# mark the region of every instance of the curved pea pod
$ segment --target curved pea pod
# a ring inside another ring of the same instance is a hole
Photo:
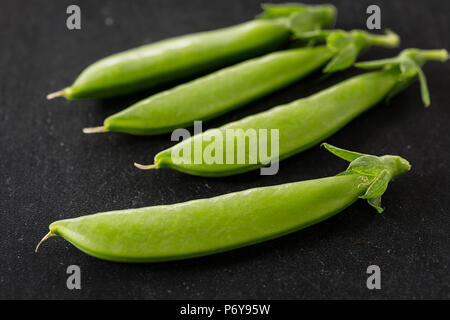
[[[339,31],[329,31],[305,33],[297,36],[304,40],[326,41],[327,45],[315,47],[299,48],[275,52],[234,65],[163,92],[154,95],[137,103],[122,111],[107,118],[102,127],[84,129],[84,133],[92,133],[109,131],[126,133],[138,135],[153,135],[169,132],[175,129],[191,126],[195,120],[208,120],[247,104],[301,79],[312,72],[326,65],[324,72],[335,72],[351,66],[361,51],[373,45],[392,47],[398,45],[399,39],[396,34],[389,32],[385,35],[373,35],[356,29],[350,32]]]
[[[265,11],[258,19],[230,27],[216,30],[186,35],[146,45],[109,56],[98,61],[89,66],[82,72],[71,86],[47,96],[48,100],[61,95],[68,99],[105,98],[127,94],[160,85],[182,80],[275,50],[288,41],[293,32],[309,31],[328,26],[333,23],[336,13],[335,7],[330,5],[312,6],[297,4],[287,5],[268,5],[264,7]]]
[[[333,134],[359,115],[386,98],[390,97],[408,86],[415,78],[420,79],[424,104],[429,105],[429,96],[424,74],[421,69],[426,60],[438,60],[445,61],[449,54],[444,50],[427,50],[410,49],[404,51],[396,58],[356,64],[362,68],[383,68],[383,70],[363,74],[349,79],[313,95],[242,119],[225,125],[217,129],[211,129],[185,140],[170,148],[160,152],[155,156],[153,165],[147,166],[136,164],[138,168],[144,169],[169,168],[194,175],[205,176],[226,176],[241,173],[266,166],[268,162],[276,162],[314,146]],[[269,159],[262,157],[258,152],[256,160],[251,160],[250,147],[238,142],[247,139],[252,139],[249,145],[260,146],[262,138],[272,141],[272,130],[277,130],[278,148],[273,154],[267,152]],[[244,153],[244,161],[236,161],[228,156]],[[234,139],[225,139],[230,131],[234,132]],[[205,155],[214,161],[204,161]],[[264,137],[261,133],[268,133]]]
[[[252,189],[211,198],[176,204],[101,213],[78,218],[58,221],[49,225],[50,232],[41,242],[53,236],[61,236],[84,252],[98,258],[120,262],[153,262],[183,259],[212,254],[254,244],[281,236],[304,228],[331,217],[349,206],[359,198],[366,199],[381,212],[380,201],[389,181],[410,169],[409,162],[398,156],[389,156],[378,157],[356,153],[326,145],[331,152],[351,162],[347,170],[338,176]],[[385,187],[380,189],[380,180]]]

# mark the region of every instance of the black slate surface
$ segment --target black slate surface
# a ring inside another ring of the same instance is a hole
[[[167,170],[143,172],[132,167],[133,162],[151,162],[156,153],[172,144],[168,135],[153,137],[136,137],[118,134],[83,135],[80,128],[101,124],[104,118],[143,96],[104,101],[46,101],[44,95],[70,84],[84,67],[103,56],[142,44],[177,35],[227,26],[250,19],[259,11],[259,0],[210,1],[19,1],[7,0],[0,3],[0,224],[0,298],[80,298],[217,299],[222,298],[301,299],[324,298],[450,298],[449,277],[449,182],[450,64],[430,63],[425,67],[433,104],[428,110],[422,106],[417,83],[394,99],[389,106],[383,103],[366,113],[328,140],[332,144],[367,153],[402,155],[413,163],[412,171],[391,184],[384,198],[385,213],[378,214],[362,201],[323,223],[276,240],[230,252],[192,260],[158,264],[117,264],[94,259],[80,252],[61,238],[49,239],[35,255],[34,248],[52,221],[108,210],[172,203],[222,194],[254,187],[328,176],[343,170],[347,164],[318,147],[282,162],[277,176],[260,176],[258,172],[222,179],[199,178]],[[449,48],[449,1],[343,1],[333,1],[339,10],[338,28],[365,28],[366,7],[377,3],[382,9],[382,27],[394,29],[402,38],[402,47]],[[312,77],[242,109],[208,123],[208,128],[307,95],[360,72],[352,68],[320,83]],[[66,7],[77,3],[82,9],[82,31],[69,31],[66,27]],[[379,265],[382,273],[382,290],[371,291],[366,288],[366,268],[373,264]],[[82,290],[66,289],[66,267],[74,264],[80,266],[82,273]],[[397,49],[373,49],[361,59],[388,57],[397,54]]]

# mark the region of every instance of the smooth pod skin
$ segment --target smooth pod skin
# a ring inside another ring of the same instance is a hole
[[[147,45],[116,54],[100,60],[83,71],[70,88],[66,92],[66,97],[70,99],[99,98],[121,95],[181,79],[205,72],[274,50],[288,39],[290,34],[289,29],[282,25],[269,20],[256,20],[239,25],[219,30],[184,36]]]
[[[390,31],[385,35],[374,35],[358,30],[347,32],[338,30],[329,32],[330,43],[323,46],[293,49],[272,53],[231,66],[157,94],[138,102],[122,111],[111,116],[106,119],[103,127],[83,129],[85,133],[107,132],[111,131],[139,135],[152,135],[166,133],[178,128],[190,127],[196,120],[208,120],[247,104],[299,80],[328,63],[323,72],[336,72],[349,67],[362,49],[366,49],[373,45],[392,47],[398,45],[398,36]],[[347,47],[335,47],[333,40],[339,38],[346,41]],[[348,52],[348,46],[353,46],[354,52],[347,60],[341,58]]]
[[[283,235],[301,229],[330,217],[356,201],[365,190],[357,188],[362,181],[358,175],[349,175],[287,184],[269,187],[257,188],[207,199],[197,200],[172,205],[108,212],[55,222],[50,225],[50,231],[55,235],[62,236],[83,252],[98,258],[120,262],[154,262],[190,258],[224,251],[256,243]]]
[[[166,167],[194,175],[205,176],[227,176],[253,170],[267,165],[267,159],[261,160],[259,153],[256,161],[250,162],[249,152],[250,148],[245,146],[245,161],[231,163],[226,161],[239,153],[236,141],[248,138],[247,133],[251,131],[257,136],[253,145],[260,145],[260,133],[265,129],[268,134],[267,141],[271,141],[270,133],[272,129],[277,129],[279,136],[278,140],[279,146],[278,153],[273,157],[274,161],[282,160],[292,155],[303,151],[319,143],[339,130],[352,120],[384,99],[407,87],[412,81],[418,77],[421,83],[422,94],[425,105],[429,105],[429,94],[421,66],[428,60],[446,61],[449,57],[446,50],[429,50],[409,49],[403,51],[398,57],[359,64],[363,68],[385,68],[382,70],[364,74],[349,79],[306,98],[300,99],[242,119],[225,125],[217,129],[212,129],[185,140],[170,148],[158,153],[155,157],[155,164],[150,166],[135,165],[143,169],[161,168]],[[204,161],[196,161],[195,155],[200,153],[200,160],[204,159],[206,149],[214,149],[216,153],[221,155],[220,160],[209,164]],[[227,132],[230,128],[235,132],[234,147],[227,147]],[[186,156],[179,150],[190,150],[191,157]],[[216,135],[222,139],[216,141]]]
[[[400,73],[394,70],[388,70],[369,73],[357,76],[331,87],[309,97],[297,100],[288,104],[275,107],[267,111],[246,117],[218,128],[225,137],[227,129],[243,129],[242,135],[247,129],[254,130],[258,133],[260,129],[275,129],[279,129],[279,160],[280,160],[305,150],[319,143],[333,134],[359,115],[379,102],[389,93],[398,81]],[[179,152],[171,152],[177,148],[181,149],[188,144],[193,148],[198,138],[203,151],[212,141],[207,141],[204,137],[205,133],[197,135],[159,153],[155,157],[155,165],[159,168],[170,168],[193,175],[206,176],[224,176],[236,174],[262,167],[261,163],[254,164],[244,163],[240,164],[218,163],[209,164],[201,163],[195,164],[194,159],[184,164]],[[226,159],[227,148],[223,138],[223,159]],[[237,142],[233,152],[237,153],[236,148]],[[191,151],[192,157],[194,157],[194,151]]]
[[[295,4],[285,7],[287,12],[280,12],[280,16],[255,20],[229,27],[216,30],[196,33],[173,38],[146,45],[109,56],[98,61],[86,68],[75,81],[72,86],[48,96],[48,98],[63,96],[68,99],[105,98],[122,95],[168,83],[178,81],[204,73],[275,50],[288,41],[292,33],[288,18],[290,13],[302,12],[310,14],[303,27],[307,30],[311,30],[330,25],[334,20],[336,13],[335,7],[329,5],[319,6],[304,6]]]
[[[217,253],[257,243],[299,230],[319,222],[341,211],[359,198],[367,199],[379,209],[381,196],[392,178],[402,174],[410,169],[409,163],[403,158],[396,156],[377,157],[368,155],[358,154],[331,146],[326,144],[327,149],[352,163],[344,173],[337,176],[319,179],[251,189],[207,199],[196,200],[183,203],[101,213],[77,218],[58,221],[49,225],[50,232],[43,240],[47,239],[51,236],[62,236],[83,252],[98,258],[120,262],[154,262],[183,259]],[[381,177],[384,177],[384,188],[379,188]]]
[[[152,96],[135,104],[128,108],[107,118],[104,123],[104,127],[108,131],[120,132],[138,135],[151,135],[169,132],[177,128],[190,127],[196,119],[208,120],[241,106],[296,81],[322,66],[333,56],[332,51],[324,45],[319,47],[309,48],[291,49],[273,53],[241,63]]]

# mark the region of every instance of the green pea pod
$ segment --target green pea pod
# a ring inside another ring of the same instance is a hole
[[[270,161],[259,156],[256,161],[250,162],[249,147],[245,151],[237,150],[236,140],[251,139],[248,130],[255,131],[256,138],[252,145],[260,146],[260,132],[265,129],[268,133],[266,139],[271,142],[271,129],[278,129],[279,152],[272,157],[273,163],[303,151],[319,143],[333,134],[359,115],[385,98],[389,97],[403,89],[419,76],[422,86],[422,94],[425,105],[429,105],[429,96],[421,67],[428,60],[438,60],[445,61],[448,57],[447,50],[427,50],[410,49],[402,52],[397,58],[367,63],[360,63],[355,65],[364,68],[383,67],[383,70],[368,73],[354,77],[308,97],[297,100],[286,105],[279,106],[258,114],[249,116],[216,129],[209,130],[185,140],[172,147],[157,154],[154,160],[155,164],[149,166],[135,165],[141,169],[170,168],[190,174],[202,176],[226,176],[240,173],[266,166]],[[231,163],[227,161],[230,151],[225,138],[219,141],[217,137],[226,137],[228,129],[233,129],[236,134],[231,150],[235,155],[241,152],[245,152],[245,161]],[[195,160],[196,154],[200,153],[200,158],[209,153],[216,152],[213,158],[221,160],[210,163]],[[403,68],[405,59],[414,65],[413,70]],[[185,157],[189,152],[191,157]]]
[[[104,122],[104,126],[84,129],[84,133],[94,133],[112,131],[140,135],[151,135],[169,132],[177,128],[192,126],[195,120],[208,120],[242,106],[284,87],[302,78],[323,66],[328,62],[324,72],[335,72],[351,66],[360,52],[374,44],[392,47],[398,45],[399,39],[396,34],[389,32],[385,35],[374,35],[358,30],[347,32],[339,31],[327,31],[323,40],[327,41],[327,45],[309,48],[299,48],[275,52],[234,65],[174,88],[154,95],[137,103],[122,111],[107,118]],[[303,36],[297,36],[304,40],[316,39],[317,33],[307,33]],[[346,45],[334,45],[338,38]],[[352,53],[349,55],[348,47]]]
[[[336,8],[331,5],[320,5],[314,6],[298,4],[287,5],[266,5],[264,14],[258,19],[234,26],[216,30],[186,35],[146,45],[109,56],[98,61],[86,68],[75,81],[72,86],[48,95],[48,100],[62,95],[68,99],[105,98],[127,94],[159,85],[181,80],[260,55],[275,50],[288,41],[293,32],[297,33],[314,30],[328,26],[333,23],[336,15]]]
[[[341,211],[366,194],[376,181],[376,176],[385,171],[389,172],[390,179],[410,170],[409,162],[398,156],[387,155],[382,157],[375,157],[381,165],[373,169],[365,167],[357,172],[351,167],[339,176],[252,189],[211,198],[176,204],[101,213],[78,218],[58,221],[49,225],[50,232],[40,243],[52,236],[61,236],[86,253],[98,258],[120,262],[153,262],[183,259],[217,253],[265,241],[302,229],[326,219]],[[328,150],[345,159],[347,155],[354,156],[352,152],[326,145]],[[376,198],[378,202],[382,194],[376,193]],[[358,159],[373,156],[359,155]],[[371,200],[370,196],[363,197]]]

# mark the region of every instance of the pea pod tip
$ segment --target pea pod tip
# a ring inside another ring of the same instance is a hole
[[[50,231],[49,233],[48,233],[40,240],[35,249],[35,252],[36,254],[41,244],[45,241],[54,236],[56,235]]]
[[[100,133],[104,133],[108,132],[108,130],[107,128],[103,126],[98,126],[100,127],[94,127],[84,128],[82,129],[83,133],[88,134]]]
[[[139,169],[144,170],[158,169],[159,168],[157,164],[145,165],[140,164],[138,163],[134,163],[134,166]]]
[[[51,100],[58,97],[64,97],[65,95],[65,89],[62,90],[48,94],[46,97],[47,100]]]

